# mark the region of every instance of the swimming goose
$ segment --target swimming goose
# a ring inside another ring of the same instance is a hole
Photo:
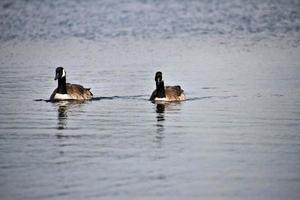
[[[58,87],[55,89],[50,97],[51,102],[52,101],[67,100],[86,100],[91,99],[93,95],[90,91],[90,88],[84,88],[83,86],[75,84],[66,83],[66,73],[63,67],[57,67],[56,70],[56,74],[54,80],[58,80]]]
[[[164,86],[164,82],[162,78],[162,72],[158,71],[155,76],[156,88],[153,92],[150,98],[151,101],[182,101],[186,99],[184,92],[179,85],[175,86]]]

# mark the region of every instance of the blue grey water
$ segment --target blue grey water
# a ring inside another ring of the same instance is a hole
[[[0,7],[0,200],[77,199],[273,199],[300,200],[300,2],[296,0],[232,0],[228,1],[214,0],[191,1],[185,0],[146,0],[30,1],[2,0]],[[95,99],[84,103],[65,102],[55,103],[46,102],[57,83],[53,80],[55,68],[61,65],[67,70],[67,81],[90,87]],[[179,103],[157,105],[147,101],[155,86],[154,75],[157,70],[163,71],[165,83],[171,85],[180,84],[185,91],[189,100]]]

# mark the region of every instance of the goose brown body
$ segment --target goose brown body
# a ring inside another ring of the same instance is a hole
[[[155,101],[155,100],[160,101],[158,100],[167,101],[182,101],[186,99],[184,92],[184,90],[182,90],[180,86],[166,86],[165,89],[165,97],[157,97],[157,89],[154,90],[150,98],[150,100]]]
[[[66,85],[67,95],[65,95],[67,97],[68,97],[69,95],[69,100],[88,100],[92,98],[93,96],[94,95],[90,92],[90,88],[85,88],[82,86],[77,84],[73,84],[67,83]],[[60,93],[56,92],[58,91],[58,88],[56,88],[53,92],[50,98],[50,100],[63,100],[63,99],[60,99],[59,96],[63,96],[63,95],[56,95]],[[66,98],[65,100],[67,100],[68,99]]]
[[[83,86],[76,84],[74,84],[66,83],[66,74],[65,70],[61,67],[59,67],[56,69],[56,73],[55,80],[58,79],[58,86],[53,92],[50,97],[51,102],[52,101],[67,100],[87,100],[91,99],[93,95],[90,90],[90,88],[84,88]]]
[[[186,99],[186,97],[184,93],[184,91],[179,85],[173,86],[164,86],[164,82],[162,79],[162,74],[161,72],[157,72],[155,76],[156,85],[156,89],[153,92],[150,98],[151,101],[182,101]]]

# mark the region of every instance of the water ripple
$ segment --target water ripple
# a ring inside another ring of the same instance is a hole
[[[299,46],[300,18],[300,6],[299,2],[290,0],[286,1],[282,0],[276,1],[245,1],[241,0],[220,2],[219,0],[207,1],[192,1],[182,0],[160,1],[143,1],[137,0],[131,1],[127,0],[107,1],[90,1],[86,2],[78,1],[69,1],[65,0],[57,2],[47,1],[11,1],[7,0],[0,3],[0,41],[20,40],[24,41],[49,40],[55,40],[64,39],[72,37],[82,39],[97,41],[101,41],[106,39],[125,38],[145,39],[154,38],[161,38],[192,37],[201,38],[205,37],[234,38],[250,38],[252,42],[257,42],[271,38],[281,39],[286,37],[286,41],[296,46]]]

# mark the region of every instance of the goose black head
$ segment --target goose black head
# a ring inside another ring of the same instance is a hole
[[[63,67],[57,67],[56,70],[55,76],[54,80],[60,79],[66,76],[66,73]]]
[[[162,72],[158,71],[157,73],[156,71],[155,78],[156,84],[158,85],[163,81],[162,76]]]

